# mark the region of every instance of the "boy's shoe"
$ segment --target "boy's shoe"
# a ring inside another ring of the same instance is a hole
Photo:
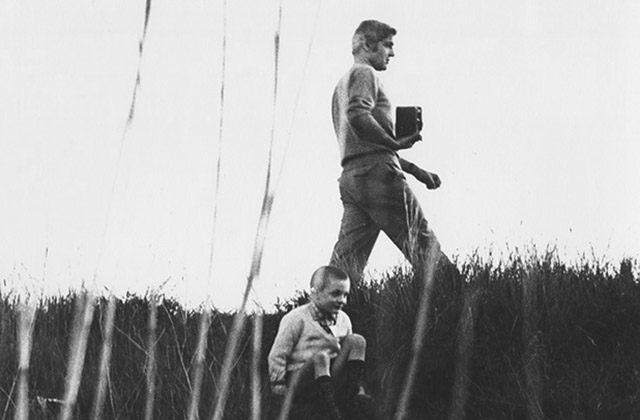
[[[346,405],[345,410],[348,420],[375,420],[377,419],[373,398],[364,392],[360,392],[351,399]]]
[[[349,360],[346,365],[344,392],[341,401],[349,420],[375,420],[377,417],[373,399],[367,393],[364,387],[365,363],[361,360]]]
[[[316,385],[317,385],[320,397],[320,404],[327,417],[327,420],[343,420],[342,414],[338,406],[333,385],[330,376],[321,376],[316,379]]]

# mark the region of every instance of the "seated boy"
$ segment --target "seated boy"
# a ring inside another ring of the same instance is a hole
[[[366,347],[366,341],[361,335],[353,334],[351,322],[347,314],[342,311],[350,290],[350,280],[342,270],[332,266],[322,266],[313,273],[311,280],[310,302],[291,311],[282,318],[273,346],[268,356],[269,374],[274,393],[282,395],[292,391],[294,403],[319,402],[331,420],[343,419],[343,412],[351,417],[359,418],[356,399],[368,400],[362,385]],[[336,395],[340,396],[338,402]]]

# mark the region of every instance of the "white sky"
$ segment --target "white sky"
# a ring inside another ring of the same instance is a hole
[[[435,193],[411,182],[446,252],[466,257],[477,248],[497,254],[528,244],[557,245],[561,256],[571,259],[592,254],[615,261],[625,256],[640,257],[640,164],[640,24],[640,4],[634,1],[421,1],[321,1],[283,0],[278,103],[275,112],[275,172],[285,158],[267,239],[262,273],[253,296],[263,306],[305,287],[312,270],[328,261],[342,214],[337,190],[338,154],[330,119],[330,98],[334,85],[351,64],[350,37],[362,19],[377,18],[397,27],[396,56],[381,77],[395,105],[422,105],[425,121],[424,140],[404,156],[441,176],[444,185]],[[202,301],[206,291],[214,202],[215,166],[217,161],[223,22],[221,1],[152,2],[134,119],[120,148],[138,64],[138,47],[144,20],[144,1],[4,1],[0,10],[0,278],[14,285],[28,284],[54,291],[91,281],[96,272],[98,287],[139,292],[154,287],[191,302]],[[248,273],[264,185],[273,112],[274,32],[277,20],[277,1],[228,0],[227,54],[221,184],[211,289],[215,305],[225,308],[237,303]],[[370,267],[378,271],[402,260],[385,236],[373,253]],[[313,44],[305,72],[306,52],[313,37]]]

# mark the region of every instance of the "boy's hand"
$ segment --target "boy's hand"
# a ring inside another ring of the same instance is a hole
[[[275,384],[271,386],[272,393],[276,395],[282,396],[286,395],[287,391],[287,386],[283,384]]]
[[[340,344],[339,339],[333,336],[328,335],[324,335],[324,338],[326,341],[328,349],[335,352],[339,352],[341,347]]]
[[[427,188],[431,190],[439,188],[441,184],[441,181],[438,175],[434,173],[431,173],[420,168],[416,167],[413,171],[415,178],[427,186]]]

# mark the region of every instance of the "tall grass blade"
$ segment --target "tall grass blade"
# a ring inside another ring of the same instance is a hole
[[[313,23],[312,35],[310,38],[303,67],[301,80],[297,90],[292,111],[290,125],[287,134],[283,155],[286,156],[290,145],[294,125],[297,119],[297,114],[300,99],[303,88],[308,66],[310,59],[317,30],[317,25],[319,20],[320,12],[322,4],[322,0],[318,0],[318,4],[316,10]],[[281,180],[284,167],[285,159],[283,158],[280,163],[280,165],[275,182],[275,189]]]
[[[456,345],[456,360],[454,374],[454,382],[452,392],[451,408],[449,420],[464,420],[466,404],[468,397],[468,391],[470,379],[469,374],[469,366],[474,349],[475,333],[475,323],[479,297],[479,292],[474,292],[465,296],[465,302],[460,324],[458,327]]]
[[[207,340],[209,328],[211,321],[211,311],[209,307],[206,307],[200,316],[199,323],[197,347],[195,353],[192,371],[191,388],[187,420],[196,420],[198,417],[199,405],[202,386],[205,362],[205,358],[207,347]]]
[[[278,74],[280,31],[282,16],[282,0],[279,4],[277,26],[274,37],[275,63],[273,101],[273,112],[269,153],[264,195],[260,217],[255,241],[251,267],[244,292],[241,305],[235,316],[231,332],[228,341],[220,377],[220,385],[212,420],[222,420],[229,392],[232,365],[236,355],[241,336],[246,320],[246,307],[249,295],[255,281],[259,276],[268,225],[274,198],[274,192],[271,187],[272,158],[275,133],[275,120],[278,86]]]
[[[147,387],[144,420],[153,420],[154,416],[154,406],[156,391],[156,367],[157,363],[156,358],[156,340],[158,305],[158,296],[154,293],[149,300],[150,308],[148,322],[147,351],[147,358],[145,379]]]
[[[113,346],[113,335],[115,323],[115,317],[117,301],[114,295],[110,295],[104,315],[105,319],[103,326],[104,340],[101,348],[99,372],[98,375],[94,400],[92,410],[92,420],[102,420],[103,408],[107,393],[107,386],[109,379],[109,367],[111,363],[112,350]]]
[[[421,358],[421,351],[425,340],[430,298],[435,270],[436,254],[440,250],[433,246],[429,246],[424,265],[425,270],[424,275],[424,281],[417,314],[410,361],[405,380],[400,393],[400,398],[394,419],[397,420],[405,420],[408,416],[410,400]],[[417,281],[419,276],[415,276]]]
[[[228,397],[231,381],[231,376],[232,366],[241,340],[240,339],[246,320],[246,297],[249,291],[246,291],[240,310],[235,314],[232,329],[226,346],[222,369],[220,375],[219,392],[217,396],[214,412],[211,418],[214,420],[222,420]],[[246,290],[250,290],[248,285]]]
[[[142,55],[149,22],[151,7],[151,0],[146,0],[145,15],[142,38],[139,42],[139,52],[137,70],[129,112],[121,136],[117,157],[116,167],[110,193],[100,245],[98,249],[98,254],[96,266],[96,273],[100,265],[104,248],[104,243],[106,239],[106,233],[109,225],[111,210],[118,180],[120,175],[120,170],[123,152],[128,130],[133,120],[138,87],[141,83],[140,68],[141,70]],[[96,279],[98,274],[94,274],[94,284]]]
[[[141,83],[141,70],[142,56],[149,22],[151,7],[151,0],[146,0],[145,13],[142,38],[139,42],[139,51],[136,75],[130,106],[126,121],[122,133],[117,158],[115,173],[111,188],[102,236],[96,267],[100,267],[100,262],[104,248],[104,244],[106,237],[106,233],[109,223],[111,208],[113,204],[113,199],[120,174],[120,169],[125,142],[129,128],[133,120],[138,88]]]
[[[140,41],[139,42],[139,52],[137,72],[136,78],[132,95],[132,99],[129,112],[127,121],[126,126],[129,126],[133,119],[137,94],[137,91],[140,85],[141,81],[140,71],[141,67],[142,57],[144,46],[146,38],[150,15],[151,7],[151,0],[146,0],[145,9],[145,16],[144,20],[143,33]]]
[[[289,414],[291,411],[293,403],[293,399],[296,390],[298,386],[302,375],[303,369],[297,369],[293,374],[289,386],[287,386],[287,391],[278,416],[278,420],[289,420]]]
[[[223,26],[220,95],[220,113],[218,129],[218,147],[215,182],[214,193],[214,204],[207,281],[207,298],[199,323],[197,345],[191,380],[191,389],[189,402],[187,420],[197,420],[204,372],[204,365],[207,346],[207,340],[209,328],[211,320],[211,307],[210,303],[211,289],[211,281],[214,257],[218,209],[220,184],[224,119],[226,67],[227,31],[227,1],[223,0]]]
[[[254,317],[252,348],[251,381],[252,404],[251,407],[252,420],[261,420],[262,415],[261,396],[262,392],[261,381],[261,376],[262,340],[263,318],[262,313],[256,313]]]
[[[539,316],[537,304],[538,298],[537,286],[540,275],[538,268],[534,262],[534,266],[529,269],[523,283],[523,338],[525,349],[525,359],[526,399],[529,417],[532,420],[542,420],[545,418],[540,404],[542,388],[541,363],[541,334],[538,333],[538,322]]]
[[[85,290],[77,299],[76,312],[74,316],[74,325],[71,337],[71,342],[65,393],[62,409],[60,416],[60,420],[70,420],[72,416],[76,401],[81,381],[87,344],[94,311],[94,304],[93,299],[89,292]]]
[[[29,404],[28,381],[30,361],[32,345],[32,336],[36,309],[35,305],[31,303],[27,296],[25,304],[19,305],[19,319],[18,332],[19,354],[18,377],[18,385],[17,408],[15,414],[15,420],[28,420],[29,414]]]

